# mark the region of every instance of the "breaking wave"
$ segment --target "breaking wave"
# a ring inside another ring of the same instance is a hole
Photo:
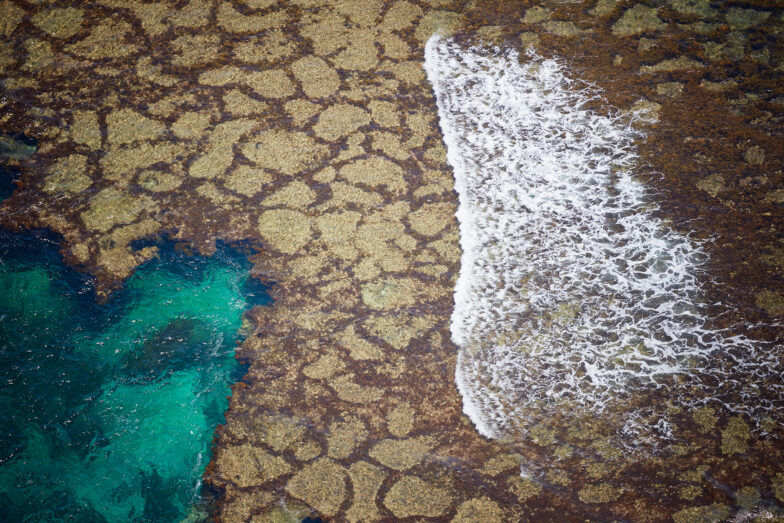
[[[718,398],[732,380],[762,383],[783,369],[771,348],[746,337],[711,328],[700,282],[707,257],[701,244],[675,231],[657,217],[646,186],[632,178],[636,156],[633,144],[639,133],[630,124],[635,115],[600,114],[585,107],[598,93],[568,77],[559,61],[541,58],[531,51],[522,59],[515,50],[461,46],[437,35],[427,43],[425,67],[437,99],[440,120],[459,197],[458,217],[463,251],[451,327],[453,340],[459,348],[456,382],[464,402],[464,410],[485,437],[502,437],[542,412],[572,408],[600,412],[609,407],[618,408],[634,393],[665,388],[683,405],[719,401],[735,411],[766,410],[774,406],[754,397],[754,389],[735,391],[740,403],[728,405],[726,397]],[[627,412],[627,431],[634,435],[635,412]],[[677,384],[689,393],[681,395],[669,388]],[[666,419],[658,429],[667,435]]]

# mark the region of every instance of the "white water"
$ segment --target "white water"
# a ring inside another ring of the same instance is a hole
[[[715,363],[717,350],[733,363],[732,374],[764,376],[775,370],[777,358],[744,336],[727,337],[706,327],[706,312],[698,277],[707,257],[699,244],[676,232],[655,216],[644,185],[633,179],[635,132],[628,120],[585,110],[585,102],[598,95],[568,79],[560,62],[530,53],[522,60],[515,51],[460,46],[436,35],[427,43],[425,67],[437,98],[440,121],[459,198],[458,220],[463,251],[451,327],[453,340],[459,348],[456,382],[464,402],[464,410],[485,437],[501,437],[550,409],[587,409],[598,413],[639,391],[659,388],[673,379],[708,375],[723,383],[728,378],[726,365]],[[705,403],[722,385],[702,385],[704,380],[690,386],[702,388],[700,397],[685,398],[676,391],[667,391],[685,405]],[[753,403],[753,392],[741,392],[743,405],[727,405],[729,409],[750,412],[745,400]],[[628,412],[627,435],[635,436],[638,413]],[[666,438],[669,425],[663,417],[657,431]]]

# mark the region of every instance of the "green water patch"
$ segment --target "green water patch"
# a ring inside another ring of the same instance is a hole
[[[251,307],[270,303],[264,286],[249,277],[250,265],[245,255],[222,245],[210,258],[179,253],[172,244],[162,245],[160,257],[142,266],[107,304],[96,304],[90,280],[62,265],[55,242],[0,232],[0,439],[0,519],[11,521],[166,521],[198,520],[204,517],[200,478],[210,457],[211,439],[216,426],[223,421],[231,383],[240,380],[245,371],[232,356],[241,332],[243,312]]]

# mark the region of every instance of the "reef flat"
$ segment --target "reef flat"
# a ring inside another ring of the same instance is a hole
[[[220,493],[215,516],[222,521],[269,521],[313,515],[351,521],[427,518],[464,521],[624,519],[638,521],[713,521],[739,514],[780,514],[784,496],[782,425],[710,407],[695,411],[672,409],[672,440],[655,454],[630,452],[600,416],[544,419],[519,438],[486,440],[467,419],[454,381],[457,352],[449,328],[460,253],[452,172],[447,164],[434,98],[423,68],[425,42],[436,32],[521,48],[532,46],[543,56],[561,56],[575,77],[602,87],[603,97],[587,105],[598,112],[607,107],[648,112],[638,175],[660,192],[661,213],[677,230],[710,238],[712,294],[736,304],[730,325],[743,318],[763,340],[781,336],[770,320],[784,314],[784,282],[781,259],[782,194],[782,11],[775,3],[762,0],[718,8],[708,2],[675,0],[660,6],[606,0],[565,3],[414,1],[193,0],[168,3],[121,1],[39,3],[0,1],[0,80],[4,91],[0,131],[25,133],[39,143],[30,160],[8,160],[22,169],[14,195],[0,205],[0,222],[9,229],[45,227],[61,235],[65,261],[97,277],[98,293],[106,296],[157,250],[135,241],[168,235],[207,255],[217,242],[251,241],[263,250],[253,258],[255,274],[274,281],[274,307],[251,310],[252,331],[238,351],[249,372],[235,387],[205,480]]]

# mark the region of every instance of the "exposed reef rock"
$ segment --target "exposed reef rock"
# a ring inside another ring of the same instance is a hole
[[[731,419],[722,411],[672,412],[674,439],[655,454],[637,456],[605,430],[601,418],[532,420],[529,439],[486,440],[467,421],[454,381],[456,354],[448,328],[460,255],[455,212],[457,204],[431,90],[422,70],[424,44],[436,31],[465,43],[479,34],[498,42],[568,59],[576,77],[605,88],[605,101],[592,101],[599,112],[608,104],[627,110],[642,98],[658,112],[640,145],[641,177],[657,185],[666,214],[701,238],[712,237],[716,277],[755,320],[784,314],[782,271],[774,260],[784,218],[780,192],[784,182],[781,14],[763,0],[748,8],[679,0],[660,7],[609,0],[532,4],[517,2],[318,0],[192,0],[168,4],[126,0],[46,3],[0,0],[0,107],[0,156],[23,169],[16,193],[0,205],[0,224],[10,228],[48,228],[60,235],[65,260],[96,276],[98,294],[106,296],[155,251],[140,241],[164,234],[205,254],[214,251],[216,240],[258,244],[254,272],[274,282],[275,305],[250,311],[251,333],[237,352],[250,369],[235,389],[204,480],[220,493],[215,514],[220,521],[276,521],[313,515],[351,521],[427,518],[462,521],[553,520],[711,521],[758,503],[784,503],[782,428],[774,424],[767,433],[740,415]],[[34,156],[29,145],[6,137],[19,131],[40,144]],[[740,29],[760,27],[758,38],[744,41]],[[748,260],[768,245],[766,261]],[[553,322],[569,320],[566,308]]]

